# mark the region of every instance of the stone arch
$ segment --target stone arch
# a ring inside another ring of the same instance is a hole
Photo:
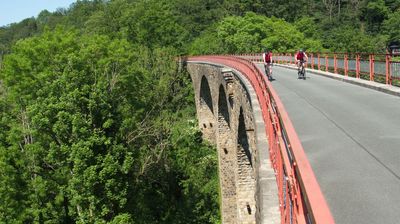
[[[187,68],[192,78],[195,90],[196,106],[199,123],[204,139],[208,139],[217,146],[220,183],[222,223],[257,223],[262,223],[266,220],[279,219],[279,215],[275,217],[275,212],[279,211],[277,195],[270,195],[269,191],[277,187],[273,177],[273,170],[268,164],[268,146],[264,128],[257,124],[262,121],[261,110],[257,101],[255,91],[243,75],[229,68],[211,64],[193,62],[188,64]],[[215,125],[211,126],[213,121]]]
[[[201,80],[200,91],[200,105],[203,106],[207,106],[211,113],[214,113],[213,109],[213,105],[211,93],[210,87],[207,79],[204,75]]]
[[[254,214],[256,212],[255,199],[255,178],[253,166],[252,150],[251,148],[252,146],[249,134],[248,133],[248,127],[246,126],[245,113],[242,107],[240,107],[238,120],[237,141],[237,193],[238,197],[237,204],[239,213],[238,215],[240,220],[244,223],[255,223]]]
[[[238,152],[243,151],[242,156],[246,156],[246,159],[249,163],[252,169],[253,166],[252,161],[252,157],[249,140],[246,130],[245,118],[244,117],[243,109],[241,106],[240,110],[238,126]]]
[[[198,102],[198,107],[199,105],[198,112],[199,124],[203,134],[203,137],[209,141],[215,143],[215,129],[214,124],[215,120],[214,111],[213,101],[211,89],[209,85],[208,78],[207,80],[206,76],[202,76],[201,80],[200,87]]]
[[[226,95],[225,90],[222,84],[221,84],[219,88],[218,108],[218,120],[223,123],[225,123],[229,128],[230,126],[230,117],[229,112],[228,103]]]
[[[234,136],[230,127],[230,117],[227,98],[224,86],[221,82],[217,85],[218,95],[218,105],[217,120],[218,124],[217,135],[217,147],[219,156],[220,183],[222,199],[222,219],[223,223],[238,223],[237,205],[237,195],[236,176],[235,171],[237,170],[236,165],[236,141]]]

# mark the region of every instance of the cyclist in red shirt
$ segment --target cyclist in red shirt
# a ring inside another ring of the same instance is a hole
[[[269,80],[273,79],[272,78],[272,52],[271,52],[267,49],[265,49],[265,54],[264,52],[262,56],[263,58],[263,62],[266,74]]]
[[[305,52],[301,49],[300,48],[299,52],[296,53],[295,57],[295,61],[299,71],[300,71],[300,67],[302,64],[304,68],[306,62],[308,61],[308,57]]]

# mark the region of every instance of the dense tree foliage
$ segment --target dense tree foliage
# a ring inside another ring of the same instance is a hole
[[[44,10],[36,18],[30,18],[0,28],[0,223],[220,223],[216,150],[201,140],[201,135],[196,126],[193,94],[188,74],[178,69],[174,57],[183,54],[205,54],[258,52],[267,47],[276,52],[294,51],[302,47],[310,51],[384,52],[389,41],[400,41],[400,0],[270,0],[79,0],[66,9],[61,8],[54,12]]]
[[[279,44],[266,44],[275,51],[292,50],[300,45],[310,51],[320,50],[335,51],[364,51],[385,52],[387,44],[393,40],[398,40],[398,29],[397,16],[400,9],[400,0],[353,0],[349,1],[337,0],[310,1],[302,0],[275,0],[271,1],[257,0],[248,1],[236,0],[221,0],[217,1],[189,0],[158,1],[154,0],[114,0],[110,1],[98,0],[82,0],[73,4],[67,9],[59,9],[53,13],[46,11],[41,12],[37,18],[31,18],[15,24],[0,28],[0,50],[4,52],[10,51],[10,46],[17,40],[43,32],[45,25],[53,30],[57,24],[78,29],[85,33],[91,33],[107,35],[113,37],[126,39],[131,42],[141,44],[153,49],[162,46],[174,46],[181,54],[203,52],[232,52],[232,49],[227,50],[220,42],[221,36],[216,30],[228,23],[229,17],[245,21],[237,25],[248,22],[256,22],[255,26],[273,26],[249,32],[238,27],[232,31],[238,45],[232,48],[242,51],[254,51],[260,49],[262,37],[266,35],[268,40],[279,40],[283,32],[291,33],[297,43],[289,43],[290,47],[283,47]],[[261,24],[260,20],[252,21],[245,18],[248,11],[264,16],[263,20],[275,21],[271,24]],[[203,49],[200,45],[211,40],[210,48]],[[279,19],[287,22],[276,24]],[[250,40],[245,35],[251,35]],[[276,32],[286,29],[289,31]]]
[[[302,47],[315,51],[319,51],[323,50],[322,44],[318,40],[314,40],[307,37],[297,29],[297,27],[280,19],[274,18],[270,18],[252,13],[247,13],[242,17],[234,16],[225,18],[214,27],[207,30],[204,34],[194,41],[191,47],[191,53],[195,54],[214,53],[218,52],[229,53],[260,52],[265,48],[272,49],[279,52],[288,52],[295,51]]]
[[[133,44],[123,39],[113,39],[104,35],[79,35],[77,31],[58,28],[53,31],[47,31],[39,36],[19,42],[13,47],[12,53],[5,58],[1,79],[6,88],[2,90],[2,123],[0,164],[5,171],[0,176],[0,195],[3,201],[0,207],[0,213],[5,222],[48,222],[55,223],[66,222],[89,223],[115,222],[136,223],[186,223],[196,219],[198,223],[218,222],[218,209],[209,210],[208,206],[218,208],[216,152],[203,143],[193,120],[194,110],[190,83],[187,74],[177,72],[173,56],[177,53],[171,48],[159,48],[153,50],[143,46]]]

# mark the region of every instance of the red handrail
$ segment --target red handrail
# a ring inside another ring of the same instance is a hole
[[[198,61],[224,65],[235,69],[244,75],[248,79],[255,90],[259,101],[268,138],[270,157],[276,175],[279,193],[281,216],[281,223],[315,223],[328,224],[335,223],[320,188],[313,171],[304,152],[303,148],[285,109],[276,92],[256,65],[250,61],[243,58],[232,56],[197,56],[187,58],[191,61]],[[277,59],[281,62],[285,61],[280,58]]]
[[[363,79],[375,82],[384,83],[388,85],[392,85],[392,80],[396,80],[396,85],[400,85],[400,66],[398,66],[399,62],[392,61],[391,54],[356,53],[317,53],[313,52],[309,54],[309,62],[311,69],[316,69],[322,71],[322,70],[327,72],[332,71],[337,74],[342,74],[346,76],[352,76],[359,79]],[[275,54],[274,62],[280,63],[293,64],[291,53],[277,53]],[[242,55],[239,55],[244,58],[251,59]],[[320,62],[325,59],[325,63]],[[289,56],[291,60],[287,60]],[[255,54],[256,59],[258,54]]]

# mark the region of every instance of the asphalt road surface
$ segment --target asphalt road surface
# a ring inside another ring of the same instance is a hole
[[[347,83],[308,73],[306,81],[297,79],[297,71],[274,66],[272,75],[275,79],[272,83],[286,109],[299,137],[335,220],[339,224],[358,224],[362,223],[371,224],[395,224],[400,223],[400,97],[393,96]]]

